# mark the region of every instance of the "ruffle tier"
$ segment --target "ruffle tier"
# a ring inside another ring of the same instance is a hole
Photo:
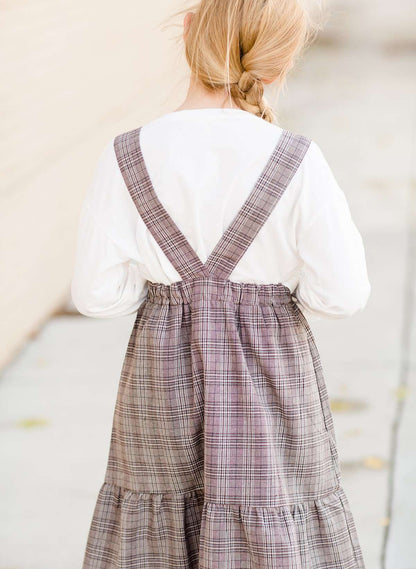
[[[204,489],[196,489],[182,493],[139,493],[104,482],[100,489],[92,520],[86,548],[83,569],[365,569],[354,522],[347,498],[341,486],[334,491],[318,499],[289,506],[269,507],[251,507],[233,506],[204,501]]]
[[[92,520],[85,553],[83,569],[295,569],[365,569],[354,522],[346,496],[341,486],[329,494],[318,499],[289,506],[269,507],[252,507],[232,506],[205,501],[203,488],[181,493],[137,493],[104,481],[100,489]]]

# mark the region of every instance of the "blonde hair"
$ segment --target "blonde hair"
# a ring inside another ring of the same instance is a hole
[[[194,13],[187,31],[185,42],[185,56],[193,74],[209,91],[224,90],[237,106],[258,116],[269,122],[275,122],[275,114],[264,98],[264,81],[271,82],[278,78],[279,90],[284,84],[288,72],[305,47],[310,44],[319,28],[319,20],[314,21],[302,0],[201,0],[195,4],[176,13],[181,14],[191,11]]]

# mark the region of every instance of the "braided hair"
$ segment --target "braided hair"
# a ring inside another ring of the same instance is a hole
[[[267,102],[264,91],[264,84],[278,80],[280,88],[284,83],[285,77],[293,65],[294,61],[315,31],[310,15],[302,4],[303,0],[201,0],[193,6],[177,13],[192,11],[193,15],[186,34],[185,45],[185,56],[193,74],[209,91],[224,90],[237,106],[269,122],[275,122],[275,112]]]

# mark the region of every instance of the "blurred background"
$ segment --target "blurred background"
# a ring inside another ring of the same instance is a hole
[[[183,101],[188,85],[188,71],[179,41],[183,19],[175,18],[176,26],[162,27],[168,16],[188,3],[170,0],[147,3],[121,0],[116,4],[89,0],[20,2],[0,3],[1,101],[2,110],[0,216],[1,293],[0,414],[1,470],[0,569],[73,569],[81,565],[92,512],[105,471],[115,401],[123,358],[135,315],[111,319],[91,319],[78,314],[71,303],[70,290],[79,211],[99,155],[109,139],[174,109]],[[278,108],[280,126],[309,136],[319,144],[348,200],[352,215],[364,239],[372,294],[365,310],[349,319],[311,322],[321,354],[334,420],[345,490],[354,515],[367,569],[416,569],[416,487],[416,300],[416,6],[414,0],[329,0],[327,25],[289,77],[287,88],[275,103],[272,90],[267,99]]]

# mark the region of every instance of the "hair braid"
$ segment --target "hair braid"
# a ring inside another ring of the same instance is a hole
[[[244,69],[238,81],[229,85],[229,91],[234,100],[242,109],[252,113],[270,122],[273,122],[275,117],[273,111],[264,101],[264,86],[262,81],[253,73]]]
[[[179,12],[187,12],[191,9],[193,13],[192,20],[188,28],[185,41],[185,55],[193,75],[205,87],[211,91],[224,91],[240,107],[270,122],[275,122],[276,118],[273,110],[267,103],[264,96],[264,85],[278,80],[280,88],[284,85],[285,78],[294,62],[317,29],[309,10],[305,8],[303,0],[199,0],[193,6]]]

